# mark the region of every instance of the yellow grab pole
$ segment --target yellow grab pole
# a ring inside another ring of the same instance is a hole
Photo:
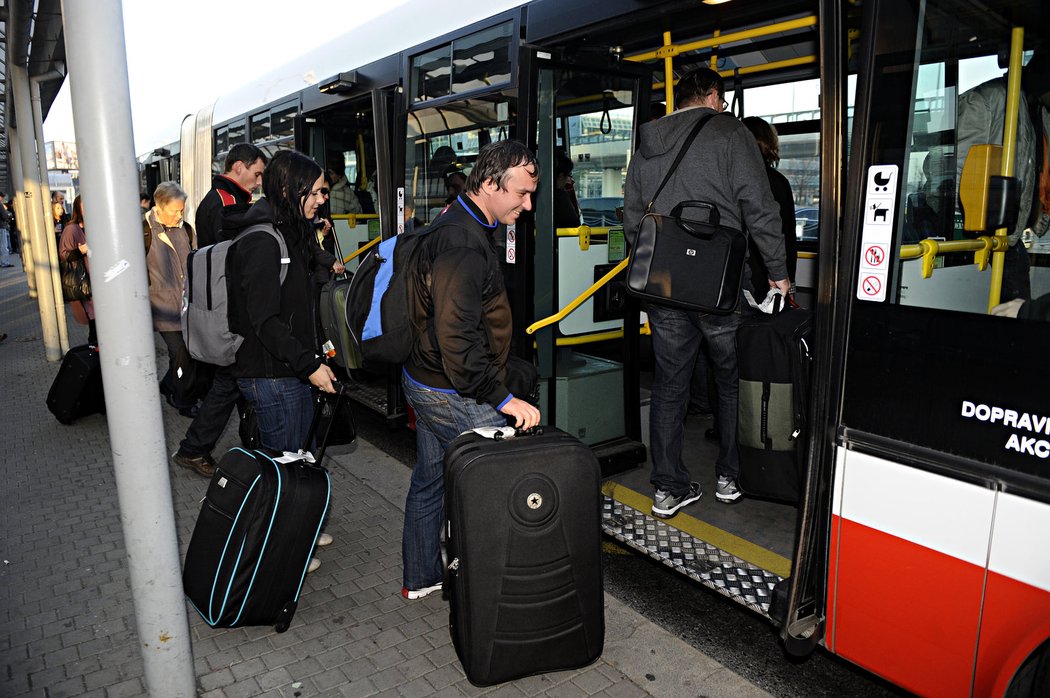
[[[664,65],[665,83],[664,87],[665,95],[665,114],[671,114],[674,110],[674,85],[673,62],[673,54],[669,50],[667,54],[664,58]],[[663,38],[664,46],[668,47],[672,46],[671,32],[663,32]]]

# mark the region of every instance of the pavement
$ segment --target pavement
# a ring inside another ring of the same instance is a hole
[[[588,667],[527,678],[488,688],[473,687],[465,678],[448,634],[448,603],[436,594],[416,602],[402,599],[400,552],[402,513],[410,472],[402,463],[361,439],[355,445],[331,448],[326,464],[332,475],[333,510],[326,528],[336,541],[319,552],[322,568],[307,577],[290,630],[279,634],[269,627],[212,630],[187,603],[199,696],[209,697],[264,696],[304,697],[309,696],[760,696],[769,695],[606,593],[606,639],[603,657]],[[6,434],[0,497],[0,696],[61,696],[120,697],[147,695],[134,615],[106,417],[93,414],[64,427],[46,410],[45,397],[59,365],[46,362],[36,299],[30,299],[21,267],[0,269],[0,351],[0,421]],[[178,537],[184,554],[208,480],[169,463]],[[190,422],[162,403],[168,452],[173,452]],[[86,331],[67,312],[70,346],[86,342]],[[231,421],[216,451],[220,454],[237,442],[236,425]],[[163,365],[163,343],[158,340],[158,367]]]

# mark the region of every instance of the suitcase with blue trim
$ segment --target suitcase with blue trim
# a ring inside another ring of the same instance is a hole
[[[445,452],[445,485],[447,528],[447,571],[445,588],[450,600],[450,635],[469,682],[483,686],[541,673],[588,666],[602,654],[604,640],[604,601],[601,562],[600,467],[591,449],[569,434],[552,427],[517,435],[508,427],[496,433],[495,428],[467,432],[453,441]]]
[[[272,624],[279,633],[288,628],[295,613],[304,578],[329,507],[331,488],[328,471],[322,466],[324,442],[315,458],[305,451],[281,454],[261,449],[233,448],[223,456],[209,485],[188,549],[183,572],[184,591],[202,618],[212,627],[234,627]],[[325,402],[319,399],[307,443],[312,443]],[[343,395],[341,385],[334,399],[337,406]]]

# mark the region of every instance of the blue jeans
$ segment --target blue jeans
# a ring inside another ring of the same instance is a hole
[[[310,386],[296,378],[237,378],[237,386],[246,399],[254,406],[257,416],[261,445],[269,449],[294,452],[303,447],[309,431],[314,411],[314,406]]]
[[[444,522],[444,492],[443,471],[444,451],[451,442],[464,431],[483,426],[506,426],[506,419],[489,404],[463,397],[453,391],[431,389],[416,382],[403,372],[402,383],[407,402],[413,407],[416,417],[417,459],[406,500],[403,536],[403,579],[405,588],[414,590],[438,584],[444,579],[439,543]]]
[[[690,396],[690,382],[702,336],[706,340],[717,387],[717,412],[720,447],[715,465],[716,475],[736,478],[739,470],[737,443],[738,379],[736,352],[736,332],[742,321],[741,309],[727,315],[702,314],[653,305],[646,309],[651,324],[655,371],[650,400],[650,433],[652,469],[651,482],[655,488],[681,495],[689,489],[690,474],[682,459],[684,423]],[[740,308],[749,308],[742,298]]]

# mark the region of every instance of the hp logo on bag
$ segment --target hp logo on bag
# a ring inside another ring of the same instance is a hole
[[[687,249],[686,252],[687,256],[691,256],[695,257],[697,253],[695,249]]]
[[[543,504],[543,500],[542,496],[538,493],[531,493],[527,498],[527,506],[531,509],[535,510],[540,508]]]

